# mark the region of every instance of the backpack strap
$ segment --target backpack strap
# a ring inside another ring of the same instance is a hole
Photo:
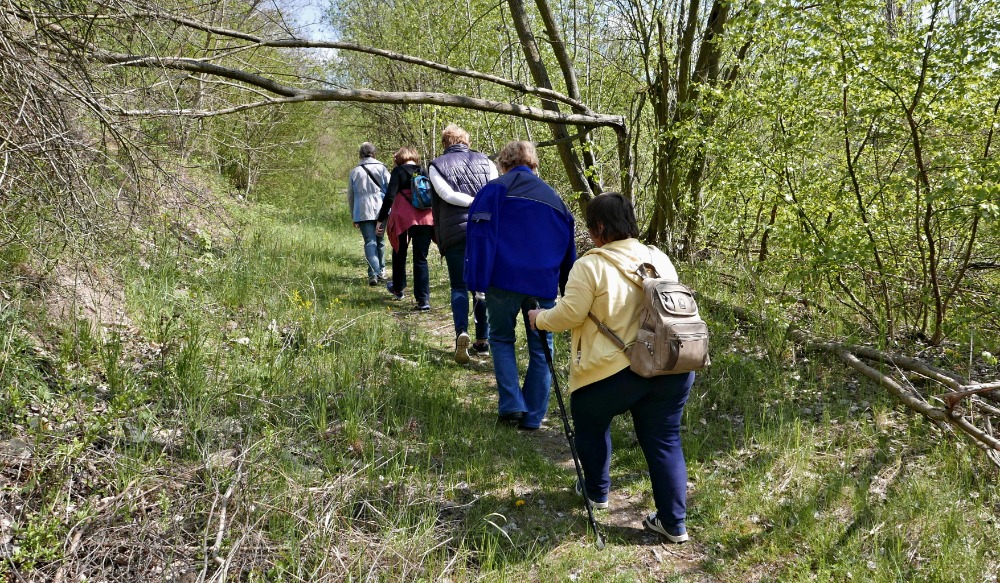
[[[649,277],[658,278],[658,272],[652,262],[652,251],[650,251],[650,262],[636,262],[630,257],[621,252],[609,249],[599,248],[594,248],[593,252],[603,257],[623,273],[627,279],[642,290],[642,281]]]
[[[371,179],[376,185],[378,187],[384,191],[385,187],[378,181],[372,173],[367,167],[367,164],[359,164],[368,175]]]
[[[650,277],[657,278],[658,272],[652,262],[652,251],[650,247],[650,262],[636,262],[622,252],[596,247],[593,251],[604,258],[622,272],[627,279],[642,290],[643,288],[642,281]],[[628,345],[617,335],[591,312],[588,312],[588,316],[597,326],[600,331],[622,350],[626,349]]]
[[[594,315],[592,312],[588,312],[588,317],[597,325],[598,329],[610,339],[617,346],[622,350],[626,350],[626,345],[624,341]]]
[[[422,168],[418,166],[416,170],[412,171],[409,176],[409,184],[407,188],[402,188],[399,190],[399,194],[403,195],[405,199],[412,204],[414,196],[413,197],[413,192],[415,189],[414,181],[415,177],[421,174]]]

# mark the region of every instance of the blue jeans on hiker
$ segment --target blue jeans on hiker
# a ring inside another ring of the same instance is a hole
[[[527,311],[536,307],[534,297],[493,287],[489,287],[486,295],[487,313],[489,325],[489,337],[499,397],[498,410],[500,416],[520,412],[525,413],[520,426],[527,428],[538,428],[547,411],[551,378],[542,343],[536,331],[529,329]],[[519,381],[519,374],[515,349],[517,313],[521,313],[526,331],[529,361],[523,385]],[[539,299],[537,304],[545,310],[556,305],[554,299]],[[546,334],[550,352],[552,349],[552,334]]]
[[[680,436],[681,417],[694,379],[694,373],[687,373],[644,378],[626,368],[611,376],[580,388],[571,393],[571,408],[576,434],[576,446],[584,473],[586,490],[591,500],[606,501],[610,487],[609,469],[611,456],[610,429],[612,418],[627,411],[631,412],[636,435],[648,465],[657,515],[664,526],[671,528],[685,522],[687,472]]]
[[[456,336],[463,332],[468,332],[469,324],[469,305],[468,288],[464,278],[465,255],[465,243],[447,248],[444,254],[448,270],[451,293],[451,307]],[[488,338],[489,334],[485,302],[473,298],[473,315],[475,327],[475,341],[485,342]]]
[[[427,258],[429,247],[432,240],[433,227],[426,225],[415,225],[399,235],[398,240],[399,249],[392,252],[392,271],[393,289],[398,293],[406,288],[406,259],[409,245],[412,240],[413,247],[413,261],[414,297],[418,306],[429,305],[430,292],[429,287],[429,269]]]
[[[384,237],[376,234],[376,220],[358,221],[357,224],[364,241],[364,251],[368,266],[368,275],[369,279],[380,277],[384,269]]]

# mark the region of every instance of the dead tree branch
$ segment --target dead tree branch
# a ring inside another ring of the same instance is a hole
[[[999,389],[1000,382],[969,384],[958,375],[910,357],[889,354],[873,348],[820,340],[797,328],[790,327],[787,336],[807,350],[831,353],[843,361],[850,367],[883,387],[903,405],[935,423],[946,424],[958,430],[973,441],[976,446],[989,453],[989,457],[995,464],[1000,465],[1000,439],[993,433],[991,417],[996,417],[998,410],[978,400],[977,395]],[[926,397],[913,387],[908,388],[889,374],[865,363],[862,359],[893,365],[898,370],[917,374],[933,382],[943,389],[942,394],[931,396],[942,401],[944,406],[933,406]],[[962,411],[954,407],[965,397],[969,400],[968,408],[976,411],[986,429],[979,427]]]
[[[440,105],[513,116],[535,121],[587,127],[624,127],[624,117],[596,113],[577,100],[550,89],[531,86],[481,72],[453,67],[404,54],[351,43],[324,41],[311,41],[295,38],[267,39],[239,31],[209,25],[190,19],[158,12],[120,14],[116,19],[158,19],[232,39],[252,43],[252,47],[337,49],[366,53],[396,61],[418,65],[453,75],[491,82],[516,91],[572,105],[576,113],[567,113],[517,104],[446,93],[420,92],[395,92],[354,89],[328,89],[297,87],[253,72],[215,63],[208,59],[157,55],[139,55],[109,51],[74,34],[61,24],[45,21],[45,15],[21,12],[18,17],[41,22],[40,27],[63,42],[48,44],[47,49],[68,59],[76,57],[112,66],[173,70],[224,78],[260,89],[279,97],[212,111],[183,108],[146,110],[117,109],[117,113],[124,115],[173,115],[204,117],[236,112],[261,106],[313,101]],[[96,15],[75,15],[80,20],[96,20]]]

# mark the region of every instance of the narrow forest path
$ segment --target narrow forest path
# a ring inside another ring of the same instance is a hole
[[[639,580],[717,581],[700,566],[706,555],[703,545],[695,538],[683,545],[672,544],[643,528],[642,518],[652,510],[651,492],[630,485],[625,488],[613,488],[609,498],[611,508],[596,512],[595,517],[608,546],[607,552],[622,552],[634,554],[635,570]],[[567,476],[557,504],[546,503],[545,496],[552,493],[552,484],[539,485],[528,476],[517,478],[514,493],[518,500],[536,499],[537,512],[518,515],[517,526],[520,530],[543,532],[549,529],[544,523],[559,523],[574,533],[586,532],[585,536],[557,542],[553,552],[559,552],[567,544],[592,545],[593,539],[583,502],[573,495],[572,486],[576,473],[553,386],[550,398],[549,411],[539,431],[529,432],[502,428],[520,436],[520,442]],[[440,301],[428,312],[422,313],[411,311],[406,298],[394,313],[396,318],[411,325],[417,323],[428,339],[427,344],[431,351],[430,358],[440,367],[452,370],[465,386],[472,387],[480,396],[488,392],[492,408],[486,411],[487,419],[495,418],[496,386],[491,357],[473,356],[470,363],[464,366],[453,363],[454,331],[449,305]],[[643,459],[631,427],[630,417],[615,422],[613,432],[624,441],[617,448],[632,450],[636,455],[628,455],[630,466],[619,470],[639,476],[649,476],[644,462],[634,465]],[[437,275],[437,281],[432,283],[432,299],[448,295],[447,279],[441,280],[442,265],[435,266],[434,248],[429,259],[432,266],[432,278]],[[565,372],[557,367],[560,385],[567,409],[570,403]],[[519,365],[527,365],[522,327],[518,342]],[[580,573],[566,573],[569,580],[576,580]],[[583,579],[594,578],[591,573]]]

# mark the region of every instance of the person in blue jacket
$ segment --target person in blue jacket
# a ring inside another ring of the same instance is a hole
[[[498,408],[500,422],[528,430],[537,430],[547,411],[551,378],[540,339],[527,325],[527,311],[536,307],[551,308],[558,293],[564,291],[569,271],[576,258],[573,216],[564,202],[553,189],[536,175],[538,160],[533,144],[525,141],[511,141],[498,153],[496,161],[502,175],[488,182],[476,195],[469,209],[466,244],[465,275],[469,290],[486,293],[489,336],[499,397]],[[516,319],[521,312],[526,331],[529,361],[523,385],[520,381],[515,351]]]

